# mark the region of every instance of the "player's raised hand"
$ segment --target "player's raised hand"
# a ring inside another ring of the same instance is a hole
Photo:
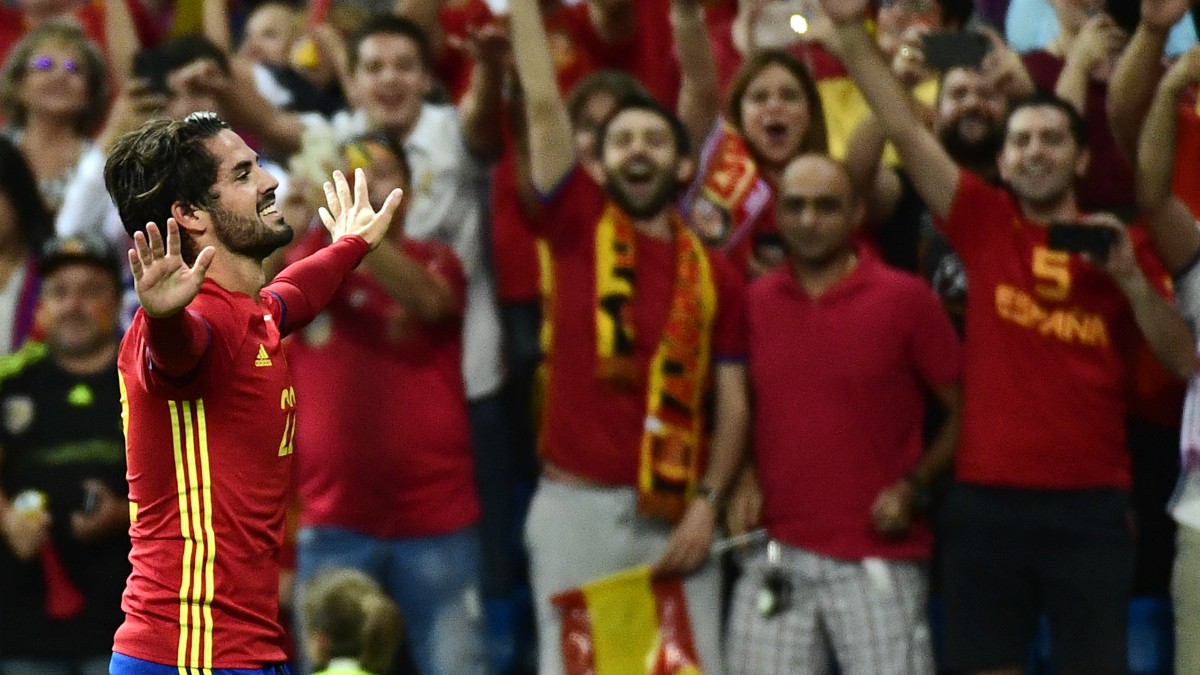
[[[153,318],[161,318],[173,315],[185,308],[197,295],[215,254],[215,249],[210,246],[199,252],[193,265],[189,267],[182,257],[180,250],[180,235],[178,225],[174,218],[168,218],[167,223],[167,233],[165,245],[157,225],[152,222],[147,224],[145,233],[137,231],[134,236],[134,248],[129,251],[128,255],[136,292],[145,314]]]
[[[334,171],[332,183],[327,181],[323,186],[328,205],[319,209],[319,214],[324,225],[335,241],[342,236],[358,235],[365,239],[373,251],[383,239],[401,202],[403,191],[398,188],[391,192],[377,214],[373,209],[368,198],[368,189],[365,174],[361,168],[356,170],[353,193],[342,171]]]

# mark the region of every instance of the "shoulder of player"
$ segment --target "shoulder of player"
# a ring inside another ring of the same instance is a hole
[[[0,357],[0,386],[28,371],[34,365],[44,361],[49,352],[46,343],[35,341],[27,341],[20,349],[10,354]]]

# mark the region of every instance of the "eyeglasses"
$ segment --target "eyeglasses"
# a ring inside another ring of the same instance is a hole
[[[29,62],[29,66],[31,70],[41,72],[46,72],[54,70],[56,65],[61,65],[61,69],[67,73],[76,74],[82,74],[83,70],[83,64],[73,59],[69,58],[59,61],[53,57],[48,55],[39,55],[31,58]]]

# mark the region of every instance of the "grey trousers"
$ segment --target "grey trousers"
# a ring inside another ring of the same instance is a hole
[[[1172,597],[1175,620],[1175,672],[1180,674],[1191,673],[1200,673],[1200,530],[1181,524],[1177,528],[1177,548],[1172,581]]]
[[[534,495],[525,528],[525,538],[529,554],[531,582],[537,616],[539,647],[539,675],[562,675],[561,628],[558,611],[550,602],[551,596],[631,567],[654,563],[665,548],[671,531],[667,523],[639,515],[636,510],[636,494],[633,488],[582,486],[556,481],[542,477]],[[694,639],[704,675],[724,675],[720,648],[720,573],[715,557],[685,579],[684,587]]]

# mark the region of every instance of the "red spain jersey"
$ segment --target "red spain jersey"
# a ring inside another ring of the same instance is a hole
[[[1048,248],[1046,227],[1027,220],[1009,193],[963,170],[954,204],[942,228],[964,262],[970,288],[966,310],[963,419],[955,469],[960,482],[1040,489],[1130,488],[1131,460],[1126,440],[1125,421],[1132,384],[1132,364],[1144,343],[1128,300],[1107,274],[1078,255]],[[1130,231],[1140,267],[1161,292],[1167,294],[1167,273],[1146,243],[1145,231],[1135,228]]]
[[[127,618],[116,634],[114,651],[143,660],[185,668],[257,668],[285,661],[284,632],[278,621],[279,556],[283,540],[286,497],[290,488],[296,397],[280,338],[312,318],[366,251],[365,241],[356,239],[330,248],[283,273],[256,298],[226,290],[208,279],[185,312],[191,331],[176,338],[197,342],[195,367],[179,378],[167,375],[159,364],[163,344],[174,348],[175,340],[161,340],[161,322],[152,322],[140,309],[120,348],[119,365],[127,451],[133,569],[121,604]]]

